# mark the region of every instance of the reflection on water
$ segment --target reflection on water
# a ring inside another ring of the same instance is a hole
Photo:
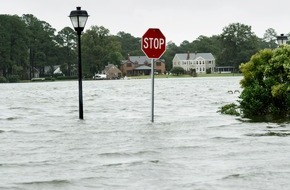
[[[290,142],[289,138],[290,130],[288,123],[248,122],[237,117],[222,115],[217,112],[218,108],[227,103],[235,102],[238,98],[239,93],[229,94],[229,90],[241,90],[239,83],[242,77],[218,77],[214,78],[155,79],[155,122],[151,124],[151,80],[84,81],[83,85],[84,97],[84,121],[78,119],[78,89],[77,82],[28,83],[24,84],[0,84],[0,189],[135,189],[264,189],[289,189],[290,162],[289,157]]]

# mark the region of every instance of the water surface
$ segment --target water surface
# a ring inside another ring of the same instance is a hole
[[[23,190],[56,189],[133,189],[186,189],[206,190],[217,189],[226,190],[259,189],[266,190],[290,188],[290,140],[288,135],[290,128],[289,123],[251,122],[241,118],[217,113],[218,108],[227,103],[235,102],[240,94],[228,94],[229,90],[241,90],[239,83],[242,77],[208,77],[204,78],[155,79],[155,122],[151,124],[151,79],[133,80],[89,81],[83,81],[84,101],[84,120],[78,120],[78,90],[77,81],[65,82],[7,84],[0,84],[0,189],[19,189]]]

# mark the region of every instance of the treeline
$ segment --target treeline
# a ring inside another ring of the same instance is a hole
[[[60,31],[56,31],[49,23],[42,21],[30,14],[26,14],[20,17],[16,15],[0,15],[0,76],[3,75],[4,77],[17,76],[21,79],[31,79],[36,69],[41,77],[53,76],[54,65],[61,65],[62,72],[67,76],[71,76],[76,74],[77,56],[76,41],[77,37],[75,31],[70,27],[65,27]],[[191,42],[185,40],[178,46],[172,42],[168,42],[166,51],[162,58],[166,63],[166,69],[169,71],[172,67],[172,59],[176,53],[197,52],[209,52],[215,55],[217,66],[234,66],[237,68],[240,64],[248,61],[253,54],[262,49],[269,48],[277,48],[276,39],[277,34],[274,29],[270,28],[266,30],[263,38],[258,38],[251,29],[251,26],[239,23],[232,23],[225,27],[221,34],[209,37],[205,36],[200,36],[195,40]],[[102,26],[92,26],[86,30],[82,36],[82,56],[84,76],[91,76],[95,73],[102,71],[108,63],[120,65],[120,60],[127,59],[128,54],[133,55],[144,55],[140,47],[141,38],[122,31],[115,35],[110,34],[109,30]],[[45,72],[45,68],[50,68],[48,72]]]

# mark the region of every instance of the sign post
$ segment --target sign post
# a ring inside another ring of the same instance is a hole
[[[141,46],[141,48],[145,55],[150,59],[151,59],[151,70],[152,88],[151,107],[151,122],[154,122],[154,59],[158,59],[162,56],[166,49],[166,39],[165,37],[160,30],[161,29],[155,28],[149,28],[142,37]]]

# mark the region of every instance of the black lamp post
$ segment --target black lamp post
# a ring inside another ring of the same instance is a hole
[[[78,37],[78,72],[79,90],[79,118],[82,119],[83,119],[83,106],[82,79],[82,74],[81,55],[81,35],[86,23],[89,16],[86,10],[81,10],[81,7],[77,7],[77,10],[72,10],[69,16],[73,25],[74,28],[77,33]]]
[[[286,44],[288,40],[288,37],[286,36],[284,36],[284,34],[279,35],[281,36],[277,36],[277,41],[279,46],[283,45],[287,45]]]

